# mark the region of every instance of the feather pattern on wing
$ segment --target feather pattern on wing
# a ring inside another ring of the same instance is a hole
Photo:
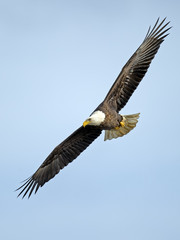
[[[65,140],[54,149],[38,169],[30,178],[25,180],[25,182],[22,186],[17,189],[18,190],[22,189],[18,196],[20,196],[23,192],[23,199],[28,192],[29,192],[28,198],[29,197],[30,197],[34,189],[35,189],[35,194],[39,188],[43,186],[46,182],[53,178],[57,173],[71,162],[82,152],[101,134],[101,130],[95,127],[89,126],[85,127],[87,128],[81,127],[78,129]]]
[[[169,22],[163,25],[165,18],[160,24],[158,19],[151,31],[150,27],[143,42],[140,46],[132,56],[123,68],[107,95],[104,102],[108,102],[109,105],[113,106],[116,110],[118,112],[124,107],[144,76],[148,69],[150,64],[164,39],[168,34],[164,34],[171,28],[166,28]]]

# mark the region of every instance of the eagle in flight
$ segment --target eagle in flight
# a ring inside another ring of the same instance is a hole
[[[166,28],[169,23],[165,23],[165,19],[159,23],[159,17],[153,28],[149,27],[148,31],[143,42],[142,43],[125,65],[112,86],[104,100],[84,122],[81,127],[74,132],[54,149],[37,170],[30,178],[26,179],[24,184],[16,190],[20,190],[19,196],[22,194],[23,199],[27,193],[29,198],[33,191],[37,192],[39,188],[55,176],[62,169],[75,159],[100,135],[103,130],[105,130],[105,135],[104,140],[116,138],[123,136],[132,130],[136,125],[139,117],[139,113],[130,115],[122,115],[118,112],[124,107],[135,90],[146,73],[151,63],[161,44],[168,34],[167,32],[170,28]]]

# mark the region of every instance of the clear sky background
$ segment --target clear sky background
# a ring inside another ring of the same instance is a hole
[[[180,77],[179,73],[180,35],[180,0],[146,1],[118,1],[94,0],[88,1],[28,0],[0,0],[0,79],[1,83],[0,94],[0,122],[1,144],[0,159],[1,163],[0,174],[1,203],[0,210],[0,239],[13,240],[49,239],[108,240],[161,240],[180,240],[180,142],[179,136],[180,126]],[[103,142],[104,133],[79,157],[29,199],[16,198],[17,194],[14,190],[21,185],[21,181],[32,175],[54,147],[81,125],[82,123],[103,99],[123,66],[144,39],[149,25],[153,25],[159,16],[163,18],[167,16],[167,21],[171,21],[170,35],[166,38],[145,77],[121,113],[126,114],[141,113],[137,127],[125,137],[110,141]]]

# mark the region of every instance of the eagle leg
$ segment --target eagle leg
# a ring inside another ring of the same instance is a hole
[[[112,140],[110,139],[121,137],[125,135],[131,131],[131,130],[135,128],[138,121],[139,115],[139,113],[135,114],[129,115],[122,115],[123,119],[120,123],[121,126],[115,128],[110,130],[105,130],[105,135],[104,140]]]

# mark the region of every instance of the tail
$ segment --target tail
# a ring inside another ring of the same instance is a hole
[[[110,139],[121,137],[125,135],[131,131],[131,130],[135,128],[138,121],[138,120],[140,113],[136,113],[138,114],[126,115],[122,115],[124,124],[126,125],[123,128],[122,126],[117,129],[105,130],[104,142],[106,140],[112,140]]]

